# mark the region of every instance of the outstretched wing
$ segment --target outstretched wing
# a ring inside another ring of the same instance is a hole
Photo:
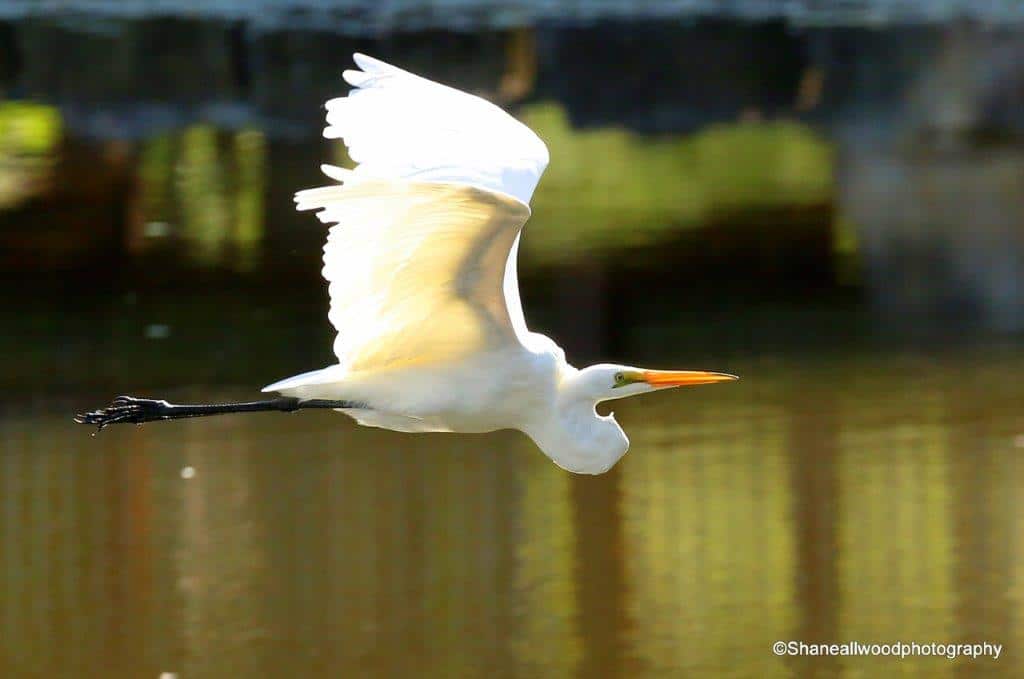
[[[549,160],[547,147],[530,129],[493,104],[483,99],[423,78],[362,54],[354,54],[354,61],[362,69],[345,71],[344,78],[355,88],[347,96],[328,101],[325,137],[343,139],[359,174],[371,177],[466,184],[511,195],[527,205]],[[335,178],[340,178],[328,167],[324,172]]]
[[[303,191],[297,195],[299,209],[320,209],[319,219],[333,223],[325,249],[323,274],[329,283],[331,305],[329,319],[338,332],[334,347],[340,363],[349,371],[375,371],[417,365],[442,364],[518,340],[503,286],[510,251],[530,213],[527,206],[512,197],[466,185],[353,178],[345,184]]]
[[[404,366],[440,363],[515,341],[526,333],[515,270],[519,234],[530,213],[528,202],[549,159],[546,147],[532,131],[499,108],[482,99],[420,77],[358,53],[354,58],[361,71],[345,71],[345,79],[355,87],[348,96],[328,101],[325,137],[343,139],[356,166],[353,170],[323,165],[324,173],[342,183],[297,193],[297,209],[319,209],[318,218],[333,225],[325,249],[323,274],[330,284],[330,320],[338,332],[334,348],[341,365],[350,371],[383,370]]]

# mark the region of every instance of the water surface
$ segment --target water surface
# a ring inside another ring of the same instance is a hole
[[[0,421],[3,546],[0,568],[2,664],[6,676],[155,676],[167,670],[185,677],[258,676],[885,676],[903,672],[923,676],[1015,676],[1021,674],[1022,515],[1015,502],[1024,478],[1024,424],[1019,384],[1024,354],[1004,346],[973,345],[952,353],[862,351],[797,358],[732,359],[727,368],[744,374],[741,383],[651,395],[615,404],[615,413],[632,438],[632,449],[612,473],[598,478],[571,476],[555,467],[520,434],[409,435],[359,428],[337,413],[265,414],[110,428],[94,439],[61,409],[10,412]],[[773,656],[770,643],[777,640],[995,642],[1005,646],[1001,659],[786,659]],[[244,391],[196,387],[178,397],[242,398]]]

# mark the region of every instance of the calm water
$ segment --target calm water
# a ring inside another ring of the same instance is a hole
[[[0,422],[2,523],[0,661],[4,676],[204,677],[357,676],[661,677],[694,676],[1022,676],[1024,519],[1016,500],[1024,481],[1024,420],[1019,382],[1024,352],[977,344],[951,353],[865,352],[800,358],[735,359],[721,366],[744,374],[738,384],[653,395],[616,404],[615,411],[632,438],[632,450],[611,474],[596,478],[574,477],[554,467],[519,434],[416,436],[364,429],[333,413],[243,416],[107,429],[96,439],[68,420],[70,408],[8,409]],[[995,642],[1005,646],[1001,659],[786,659],[773,656],[770,644],[777,640]],[[245,392],[196,388],[176,397],[245,397]]]

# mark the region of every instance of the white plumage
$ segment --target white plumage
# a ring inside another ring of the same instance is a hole
[[[344,77],[354,88],[348,96],[328,101],[325,137],[343,140],[357,165],[353,170],[324,165],[324,174],[340,183],[298,192],[297,209],[316,210],[322,222],[332,224],[324,253],[324,276],[330,284],[330,320],[338,333],[334,346],[338,364],[273,383],[264,389],[303,399],[334,399],[360,402],[366,407],[343,410],[363,424],[405,431],[488,431],[509,427],[524,431],[559,465],[574,472],[599,473],[611,467],[628,449],[628,440],[612,417],[600,417],[593,408],[597,402],[659,388],[734,379],[721,373],[657,371],[603,364],[580,371],[566,363],[563,351],[547,337],[527,331],[519,297],[516,264],[520,231],[530,215],[529,202],[549,159],[545,145],[529,128],[485,100],[420,77],[364,55],[355,54],[360,71],[346,71]]]
[[[493,104],[483,99],[428,80],[367,56],[356,53],[353,58],[362,71],[349,70],[344,73],[345,80],[356,88],[347,96],[327,101],[327,125],[323,135],[330,139],[343,139],[352,160],[357,163],[356,174],[372,177],[465,184],[510,195],[525,204],[529,202],[549,159],[547,147],[530,129]]]

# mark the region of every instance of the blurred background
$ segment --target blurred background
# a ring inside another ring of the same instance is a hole
[[[1024,676],[1024,514],[1018,504],[1024,466],[1024,5],[1014,0],[711,0],[569,2],[229,0],[0,0],[0,580],[0,675],[7,677],[688,677]],[[292,212],[292,192],[324,182],[317,165],[348,162],[341,144],[321,139],[323,101],[347,91],[340,77],[355,49],[481,95],[510,109],[547,141],[553,161],[536,194],[519,264],[527,322],[558,339],[576,365],[598,360],[736,372],[741,383],[654,395],[614,404],[633,449],[609,475],[593,478],[565,474],[517,433],[417,436],[365,429],[334,413],[241,416],[108,429],[94,439],[70,417],[121,392],[187,402],[250,398],[267,382],[333,362],[320,257],[325,232],[318,220]],[[776,658],[772,641],[1002,643],[1000,659]]]

